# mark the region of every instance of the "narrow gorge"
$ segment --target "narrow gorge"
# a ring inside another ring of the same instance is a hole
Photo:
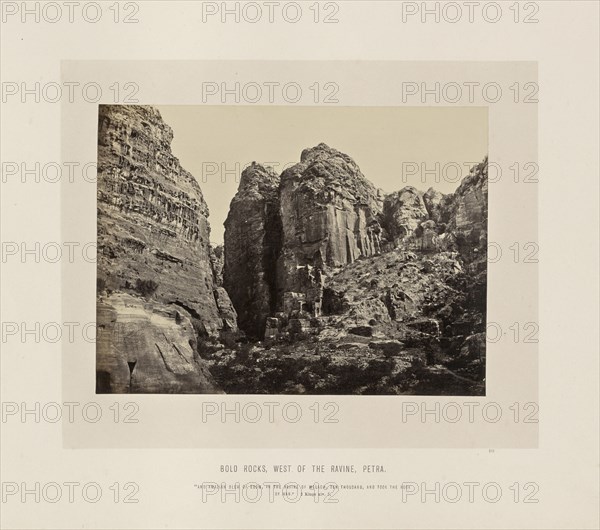
[[[98,134],[98,299],[97,392],[191,393],[402,394],[485,395],[485,342],[487,263],[487,158],[471,169],[454,193],[444,195],[431,188],[424,193],[411,186],[387,194],[373,186],[351,157],[323,143],[301,152],[298,163],[277,174],[272,168],[254,162],[243,170],[225,222],[224,247],[210,245],[209,211],[196,178],[183,169],[171,150],[173,132],[154,108],[142,106],[100,106]]]

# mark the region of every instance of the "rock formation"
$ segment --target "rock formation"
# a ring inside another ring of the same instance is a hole
[[[213,272],[213,279],[214,283],[218,288],[223,286],[224,253],[224,245],[211,245],[209,250],[211,263]]]
[[[281,224],[278,195],[279,178],[272,169],[254,163],[242,172],[238,191],[231,202],[229,213],[225,223],[224,286],[230,296],[238,315],[238,326],[252,337],[262,337],[265,327],[266,318],[276,310],[276,264],[280,252],[281,238]]]
[[[453,194],[443,195],[432,188],[424,193],[410,186],[386,195],[366,179],[352,158],[324,144],[302,151],[300,162],[279,174],[255,162],[244,170],[225,223],[224,247],[209,244],[208,209],[196,179],[183,169],[169,148],[174,134],[154,108],[141,106],[101,106],[99,116],[98,178],[98,295],[97,392],[201,392],[375,394],[480,394],[484,393],[487,253],[487,159],[475,166]]]
[[[200,359],[197,352],[197,335],[192,316],[187,311],[122,292],[116,292],[100,298],[97,307],[97,320],[98,324],[96,377],[97,393],[215,393],[219,391],[205,362]]]
[[[407,186],[399,191],[391,193],[385,196],[383,207],[383,221],[388,239],[396,246],[405,238],[411,236],[420,225],[423,222],[429,219],[429,214],[423,198],[423,193],[411,186]]]
[[[171,354],[165,345],[159,347],[155,338],[166,328],[162,320],[154,327],[158,314],[170,316],[172,321],[179,314],[179,322],[190,321],[199,335],[215,336],[224,328],[236,328],[235,315],[225,291],[215,284],[209,249],[208,209],[197,181],[191,174],[184,170],[169,148],[174,134],[155,108],[143,106],[101,105],[99,112],[98,137],[98,258],[97,269],[99,294],[104,308],[97,316],[100,329],[118,326],[118,333],[125,333],[124,343],[99,341],[97,351],[99,366],[103,366],[104,387],[108,377],[112,382],[128,378],[122,358],[134,351],[144,351],[144,358],[139,358],[135,370],[139,372],[153,370],[169,379],[178,378],[177,373],[166,368],[162,356]],[[174,328],[170,333],[172,343],[189,344],[191,328],[180,325],[181,337],[176,340]],[[190,381],[186,391],[194,391],[194,383],[186,374],[182,380]],[[141,379],[137,391],[151,391],[141,385]],[[116,387],[110,382],[109,387],[122,389],[120,383]],[[120,293],[127,293],[129,297],[116,296]],[[206,373],[198,373],[198,377],[207,377]],[[135,305],[129,298],[138,298]],[[172,387],[165,380],[165,389]],[[119,362],[107,362],[119,358]]]
[[[451,393],[480,394],[484,391],[487,209],[487,159],[475,166],[453,194],[444,195],[432,189],[424,193],[410,186],[384,197],[365,178],[354,161],[346,155],[322,144],[303,152],[300,163],[283,172],[278,186],[277,176],[258,165],[246,171],[228,214],[226,240],[226,285],[235,303],[239,299],[254,335],[266,340],[253,346],[247,364],[237,354],[220,353],[212,368],[226,391],[337,393]],[[265,229],[264,212],[279,212],[282,237],[268,254],[263,250],[270,237]],[[278,260],[277,276],[273,278],[267,255]],[[264,293],[254,300],[248,293]]]
[[[360,257],[367,257],[380,252],[381,238],[381,228],[378,220],[381,210],[381,194],[364,176],[357,165],[349,156],[322,143],[311,149],[306,149],[301,153],[301,162],[282,172],[279,193],[281,223],[283,232],[281,253],[278,265],[278,288],[280,309],[287,313],[295,309],[307,311],[317,316],[321,313],[324,269],[328,267],[339,267],[351,263]]]
[[[455,192],[445,202],[442,209],[442,218],[447,224],[447,232],[452,234],[458,249],[465,260],[481,262],[481,258],[487,259],[487,230],[488,208],[487,196],[488,192],[488,163],[487,158],[472,168],[470,174],[465,177]]]
[[[429,219],[433,220],[434,222],[438,224],[442,222],[442,216],[441,214],[442,202],[445,196],[433,188],[429,188],[423,195],[423,201],[427,211]]]
[[[253,336],[262,337],[265,329],[266,318],[277,310],[289,315],[296,310],[318,315],[321,310],[325,269],[343,266],[360,258],[380,253],[381,229],[378,219],[381,212],[381,194],[362,174],[357,164],[348,156],[323,144],[304,150],[299,163],[284,171],[280,178],[270,169],[254,164],[243,172],[238,191],[231,203],[229,214],[225,224],[225,264],[224,283],[238,313],[240,328]]]

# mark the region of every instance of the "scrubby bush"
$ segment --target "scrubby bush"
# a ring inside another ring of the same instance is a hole
[[[145,297],[151,297],[156,291],[158,287],[158,283],[150,279],[148,280],[144,280],[137,278],[135,286],[135,290]]]

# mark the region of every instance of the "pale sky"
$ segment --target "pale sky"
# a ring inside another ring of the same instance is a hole
[[[488,151],[488,115],[486,107],[352,107],[224,106],[157,106],[165,122],[172,127],[174,134],[172,151],[184,168],[197,178],[210,211],[211,241],[221,244],[230,201],[237,191],[241,170],[253,161],[274,166],[279,174],[284,167],[299,162],[302,150],[322,142],[351,156],[364,174],[375,186],[389,192],[411,185],[424,191],[432,187],[443,193],[453,192],[459,184],[457,166],[461,166],[461,177],[468,175],[467,163],[473,164],[482,160]]]

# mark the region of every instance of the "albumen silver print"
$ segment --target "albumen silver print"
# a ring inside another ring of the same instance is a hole
[[[386,190],[373,184],[383,179],[360,168],[361,154],[372,149],[382,128],[395,126],[384,108],[370,111],[383,118],[365,133],[346,132],[358,144],[359,153],[346,152],[323,133],[317,144],[285,146],[297,150],[296,160],[282,165],[253,160],[218,173],[219,164],[203,162],[201,176],[185,169],[172,148],[175,131],[155,106],[100,105],[98,119],[97,393],[173,393],[411,395],[485,395],[488,175],[486,150],[458,177],[447,169],[435,175],[445,192],[430,186],[423,191],[412,184],[426,184],[434,166],[402,160],[401,144],[389,146],[379,170],[386,173]],[[205,192],[216,187],[222,196],[227,178],[238,187],[232,197],[220,197],[224,231],[209,222],[216,213]],[[451,128],[436,137],[412,123],[402,124],[414,130],[410,143],[451,144]],[[417,109],[412,119],[436,123],[460,118],[460,108],[451,118],[445,109]],[[475,117],[471,132],[485,144],[487,129],[486,114],[462,111]],[[250,131],[239,115],[241,135],[262,135],[260,110],[257,115]],[[190,131],[210,124],[194,124],[194,112],[189,114]],[[284,119],[282,108],[282,128],[296,125]],[[228,113],[227,106],[215,109],[215,114]],[[226,146],[228,134],[215,139]]]

